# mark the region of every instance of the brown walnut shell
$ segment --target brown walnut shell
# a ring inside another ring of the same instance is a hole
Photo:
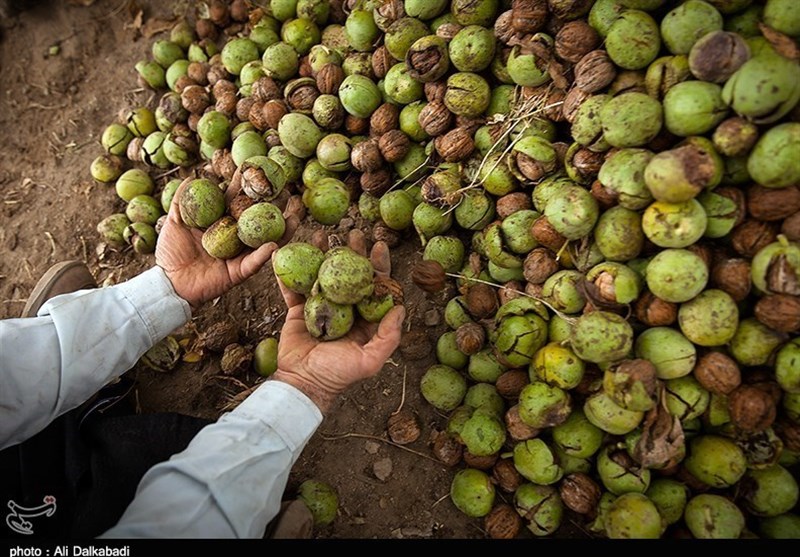
[[[351,162],[354,168],[362,172],[368,172],[377,170],[383,167],[385,162],[378,146],[377,141],[371,140],[367,140],[358,143],[352,148],[351,155]]]
[[[317,88],[321,94],[326,94],[337,95],[340,86],[345,77],[343,69],[339,65],[331,63],[327,63],[318,71],[316,78]]]
[[[566,23],[558,32],[555,37],[555,51],[557,56],[563,60],[573,63],[579,62],[584,55],[597,48],[601,40],[597,32],[584,20],[577,19]]]
[[[782,220],[800,210],[800,187],[794,186],[783,188],[767,188],[757,185],[751,185],[747,191],[747,212],[754,218],[763,221],[771,221]]]
[[[723,353],[714,351],[705,354],[699,358],[693,371],[693,375],[701,385],[705,389],[712,393],[723,395],[728,395],[741,384],[741,373],[738,365],[735,360]]]
[[[800,330],[800,297],[785,294],[764,295],[756,304],[754,310],[755,317],[763,324],[777,331],[787,333],[795,332]]]
[[[560,266],[553,251],[544,247],[537,247],[528,253],[523,263],[523,275],[528,282],[534,284],[542,284],[553,274],[559,270]]]
[[[657,297],[653,293],[646,291],[640,295],[634,304],[634,313],[637,319],[644,324],[651,327],[666,326],[673,324],[677,318],[678,308],[676,304],[669,302]]]
[[[427,134],[434,137],[444,134],[452,126],[453,120],[453,115],[441,101],[434,101],[425,105],[419,114],[418,121],[420,125]]]
[[[432,260],[423,260],[416,263],[413,268],[411,274],[412,282],[420,288],[428,292],[434,293],[440,291],[445,287],[447,279],[444,268],[438,261]]]
[[[400,412],[391,415],[387,423],[387,431],[390,438],[395,444],[403,445],[411,443],[417,440],[421,436],[421,431],[418,419],[413,413],[407,410],[401,410]]]
[[[499,376],[495,384],[498,393],[504,398],[511,400],[517,400],[523,388],[530,383],[529,376],[526,370],[513,369],[504,372]]]
[[[749,261],[739,258],[724,259],[714,264],[711,269],[710,280],[711,284],[724,291],[730,295],[735,301],[740,302],[744,300],[750,293],[752,285],[751,270]]]
[[[775,223],[756,220],[747,220],[732,230],[730,236],[731,244],[736,252],[744,257],[751,258],[755,256],[762,248],[777,240],[778,225]]]
[[[749,432],[762,431],[770,427],[776,419],[777,413],[777,405],[768,392],[757,387],[748,385],[740,385],[728,395],[728,405],[731,421],[738,429]]]
[[[408,136],[400,130],[391,130],[380,137],[378,141],[378,145],[381,153],[386,161],[392,163],[396,162],[404,158],[410,149],[410,140]]]
[[[566,507],[579,514],[593,516],[595,513],[601,497],[602,491],[596,482],[587,474],[580,472],[575,472],[564,477],[559,485],[559,494]]]
[[[484,526],[487,534],[490,539],[513,539],[517,537],[523,525],[522,519],[514,508],[510,504],[502,503],[494,506],[484,519]]]
[[[446,162],[458,162],[466,160],[474,150],[474,141],[467,129],[460,127],[452,130],[443,135],[436,137],[434,143],[436,150]]]
[[[465,296],[465,300],[468,312],[476,319],[483,319],[491,317],[495,314],[498,308],[498,301],[496,292],[494,288],[486,284],[480,283],[470,284]]]
[[[507,493],[514,493],[516,490],[525,480],[513,464],[513,459],[509,458],[499,458],[493,467],[491,476],[493,482],[503,491]]]
[[[393,130],[398,129],[399,125],[399,118],[400,110],[398,106],[388,103],[384,103],[374,111],[370,118],[370,135],[374,137],[379,137]]]
[[[263,76],[254,82],[251,87],[251,96],[257,101],[266,102],[275,99],[281,98],[281,91],[275,80],[267,76]]]
[[[574,86],[582,90],[587,93],[593,93],[597,92],[611,84],[616,76],[616,67],[605,50],[598,49],[590,52],[583,56],[575,66],[574,71]]]
[[[386,75],[391,67],[398,63],[398,61],[394,59],[387,48],[383,45],[380,45],[372,54],[371,59],[373,71],[377,79],[383,79]]]
[[[360,185],[362,190],[367,193],[376,197],[380,197],[390,189],[392,184],[392,177],[391,172],[388,168],[382,167],[375,170],[362,173],[360,177]]]
[[[470,322],[459,326],[456,332],[456,343],[460,351],[468,355],[472,355],[480,351],[483,347],[486,340],[486,334],[484,328],[480,325],[474,322]]]

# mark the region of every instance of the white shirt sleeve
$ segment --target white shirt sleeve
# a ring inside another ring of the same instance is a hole
[[[262,537],[269,520],[277,514],[290,469],[322,420],[322,414],[314,403],[293,386],[276,381],[267,381],[234,410],[201,430],[184,451],[150,469],[139,484],[136,496],[117,525],[100,537],[107,538],[128,538],[151,537],[162,538],[245,538]]]
[[[0,320],[0,449],[19,443],[39,432],[60,415],[80,405],[106,384],[129,370],[147,350],[174,330],[188,321],[191,316],[190,305],[176,294],[168,278],[160,267],[155,267],[127,281],[111,287],[86,290],[55,297],[44,304],[35,318]]]

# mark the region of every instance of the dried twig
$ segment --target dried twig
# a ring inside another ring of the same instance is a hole
[[[406,386],[407,370],[407,366],[404,366],[403,378],[402,389],[401,400],[399,405],[397,409],[391,414],[394,415],[398,414],[401,410],[405,402]]]
[[[51,246],[51,257],[54,257],[57,251],[56,244],[53,236],[49,231],[45,231],[44,233],[48,238],[50,242]]]
[[[445,494],[445,495],[441,497],[431,505],[431,508],[435,507],[437,505],[448,498],[449,496],[449,494]]]

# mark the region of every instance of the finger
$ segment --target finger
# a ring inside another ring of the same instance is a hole
[[[369,374],[372,375],[382,368],[385,363],[399,345],[402,331],[402,324],[405,317],[405,308],[402,306],[395,306],[386,314],[380,323],[377,333],[373,337],[363,348],[363,362]]]
[[[283,213],[284,217],[287,219],[293,216],[297,218],[298,221],[302,221],[306,214],[306,208],[302,201],[302,197],[299,195],[294,195],[289,198]]]
[[[347,243],[350,248],[360,255],[367,257],[366,241],[366,237],[363,231],[359,229],[353,229],[348,234],[348,239]]]
[[[310,243],[319,249],[324,253],[328,251],[329,247],[329,243],[327,234],[322,230],[317,229],[313,232],[310,239]]]
[[[271,242],[262,245],[255,250],[237,258],[239,263],[240,282],[250,277],[260,270],[263,266],[271,257],[274,252],[278,247],[277,243]]]
[[[287,307],[290,311],[297,306],[302,306],[305,301],[304,297],[286,287],[276,274],[276,280],[285,303]]]
[[[189,183],[194,179],[191,177],[187,177],[180,184],[172,198],[168,214],[168,219],[178,223],[183,224],[180,214],[180,199]]]
[[[374,269],[377,275],[385,277],[389,277],[391,274],[391,264],[390,251],[388,245],[382,240],[375,243],[371,251],[370,258]]]
[[[285,221],[285,230],[283,235],[278,241],[278,245],[282,246],[286,244],[293,238],[294,234],[299,227],[300,221],[296,215],[290,215]]]
[[[225,197],[226,205],[229,205],[232,200],[240,193],[241,189],[241,172],[240,168],[237,168],[233,175],[227,188],[225,191]]]

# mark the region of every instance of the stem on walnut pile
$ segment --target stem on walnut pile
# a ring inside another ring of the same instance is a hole
[[[575,325],[576,319],[562,312],[554,307],[548,302],[542,298],[530,294],[526,292],[504,286],[477,278],[467,277],[463,275],[455,273],[447,273],[446,271],[445,275],[450,277],[483,284],[499,289],[505,289],[520,295],[534,300],[542,304],[555,313],[559,317],[563,319],[571,325]]]

